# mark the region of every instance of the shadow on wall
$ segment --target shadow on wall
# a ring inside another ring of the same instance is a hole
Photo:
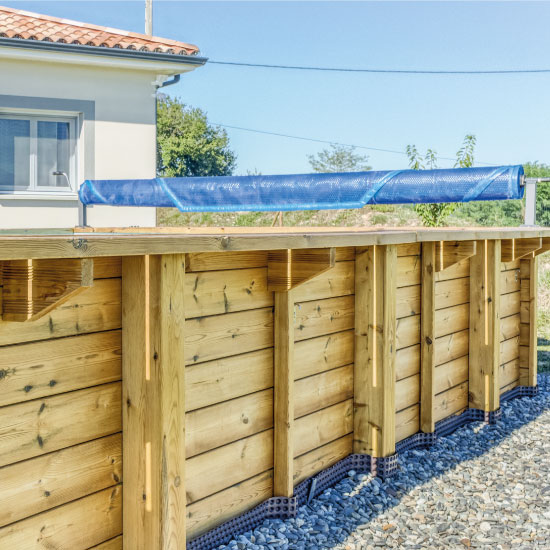
[[[403,453],[399,456],[400,472],[385,481],[363,474],[351,475],[300,509],[297,518],[286,520],[267,520],[254,531],[256,545],[246,547],[271,548],[271,542],[276,544],[277,534],[290,540],[287,546],[280,541],[277,547],[293,549],[331,549],[347,541],[349,535],[374,520],[381,514],[399,504],[400,500],[415,488],[434,478],[442,476],[463,462],[480,457],[501,443],[517,430],[550,409],[550,376],[538,376],[542,391],[535,397],[518,398],[502,404],[503,418],[494,425],[475,423],[468,424],[449,436],[442,437],[428,450],[414,450]],[[223,548],[237,548],[234,541]],[[263,536],[267,527],[270,535]],[[518,454],[518,461],[523,458]]]

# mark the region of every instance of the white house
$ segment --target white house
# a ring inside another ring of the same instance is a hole
[[[0,7],[0,228],[45,228],[72,227],[83,222],[77,194],[78,186],[86,179],[138,179],[155,177],[156,164],[156,90],[175,81],[181,73],[188,72],[205,63],[196,46],[165,39]],[[96,206],[88,208],[88,223],[93,226],[155,226],[155,208],[144,208]]]

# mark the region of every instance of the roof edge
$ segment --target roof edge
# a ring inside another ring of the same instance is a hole
[[[159,52],[151,52],[118,48],[112,48],[97,46],[92,46],[35,40],[0,37],[0,46],[47,51],[52,51],[66,53],[75,53],[127,59],[141,59],[151,61],[178,63],[188,65],[203,66],[208,60],[208,58],[195,55],[171,54]]]

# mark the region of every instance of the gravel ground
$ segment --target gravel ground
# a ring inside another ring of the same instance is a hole
[[[442,438],[429,450],[412,450],[401,456],[401,472],[386,482],[363,474],[349,473],[347,478],[321,495],[308,506],[301,507],[296,518],[284,521],[268,519],[259,527],[220,547],[224,549],[283,550],[373,550],[377,548],[422,549],[453,549],[476,548],[496,550],[550,549],[550,375],[539,375],[540,394],[536,397],[516,399],[502,405],[503,419],[496,425],[469,424],[448,437]]]

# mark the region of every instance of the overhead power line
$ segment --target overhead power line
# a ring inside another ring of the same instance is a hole
[[[249,132],[285,138],[340,146],[367,150],[381,152],[403,155],[407,156],[407,152],[400,150],[380,148],[344,143],[340,142],[307,137],[299,136],[267,131],[248,128],[224,124],[212,122],[212,124],[225,128]],[[435,157],[440,160],[446,160],[456,162],[456,158],[441,156]],[[477,161],[476,164],[483,164],[489,166],[496,165],[493,163],[489,163]]]
[[[550,73],[550,68],[546,69],[515,69],[469,70],[409,69],[383,69],[361,68],[330,67],[302,66],[240,62],[209,60],[207,64],[273,69],[333,72],[363,73],[382,74],[408,74],[431,75],[495,75],[518,74],[537,74]]]

